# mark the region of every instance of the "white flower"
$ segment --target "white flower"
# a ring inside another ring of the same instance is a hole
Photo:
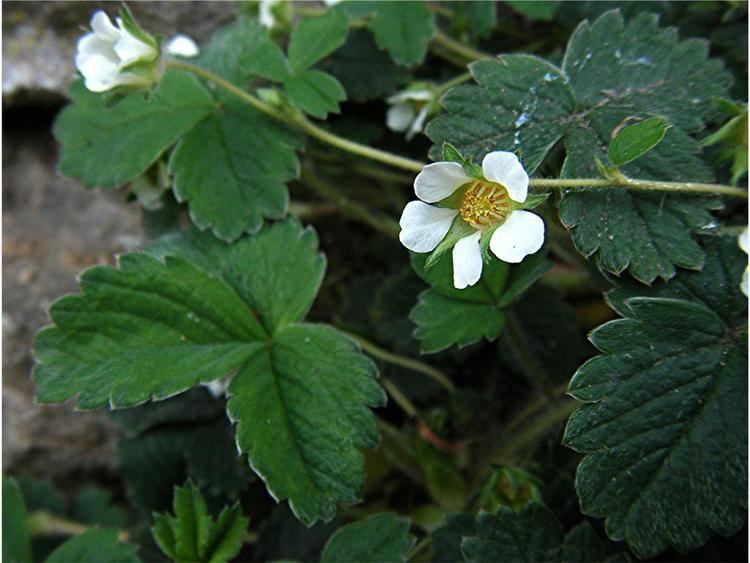
[[[91,20],[92,32],[85,35],[78,40],[75,62],[76,66],[84,78],[86,88],[94,92],[103,92],[119,86],[146,87],[157,80],[157,64],[159,53],[155,40],[138,29],[133,20],[124,23],[122,18],[117,18],[117,26],[113,25],[108,16],[102,11],[96,11]]]
[[[289,24],[292,16],[292,9],[288,0],[259,0],[259,22],[268,29]]]
[[[406,132],[406,139],[409,140],[423,129],[425,120],[429,115],[437,110],[437,95],[435,90],[425,85],[417,85],[388,98],[387,103],[391,106],[386,115],[386,124],[389,129],[398,132]]]
[[[747,254],[749,252],[748,237],[748,228],[746,227],[744,231],[739,235],[738,240],[739,247]],[[746,266],[740,285],[740,289],[746,296],[750,296],[748,285],[748,269],[750,266]]]
[[[527,256],[538,251],[543,244],[545,228],[542,220],[538,215],[522,209],[527,197],[529,178],[515,154],[503,151],[496,151],[486,155],[482,162],[482,179],[468,176],[461,164],[454,162],[438,162],[426,165],[416,178],[414,184],[416,195],[422,201],[413,201],[407,204],[400,220],[401,231],[399,237],[403,245],[414,252],[423,253],[433,251],[448,233],[457,217],[462,223],[455,225],[469,233],[458,240],[453,249],[453,281],[456,289],[462,289],[477,283],[481,276],[483,263],[480,241],[489,242],[489,248],[500,260],[511,263],[519,263]],[[428,205],[442,201],[444,206]],[[452,195],[450,202],[444,201]]]
[[[168,41],[164,46],[164,52],[165,52],[171,55],[187,58],[191,58],[196,56],[199,54],[199,50],[198,46],[194,40],[185,34],[177,34]]]

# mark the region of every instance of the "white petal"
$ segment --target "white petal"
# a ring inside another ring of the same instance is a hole
[[[118,75],[118,65],[107,58],[96,54],[76,59],[76,64],[78,69],[84,77],[86,88],[93,92],[102,92],[110,89],[116,86],[115,81]]]
[[[425,106],[420,111],[412,123],[406,135],[406,140],[411,140],[415,135],[423,130],[424,124],[429,110],[429,106]]]
[[[342,1],[343,0],[323,0],[323,3],[327,5],[327,6],[331,6],[336,4]]]
[[[275,18],[272,12],[272,5],[276,3],[281,0],[260,0],[259,9],[259,20],[261,24],[265,27],[269,28],[273,28],[275,24]]]
[[[106,40],[112,43],[116,42],[120,37],[121,32],[117,27],[113,25],[106,13],[100,10],[95,13],[92,18],[90,24],[92,29],[97,36],[103,40]]]
[[[739,247],[747,254],[749,249],[748,244],[748,228],[747,228],[739,235],[738,240]]]
[[[431,101],[435,95],[428,90],[405,90],[387,98],[387,102],[390,104],[396,104],[409,101]]]
[[[457,242],[453,249],[453,275],[454,287],[458,289],[463,289],[477,283],[481,276],[483,263],[479,241],[482,233],[478,231],[471,235],[464,237]]]
[[[740,286],[741,291],[747,296],[745,297],[750,297],[749,289],[748,284],[748,268],[746,268],[744,272]]]
[[[455,162],[438,162],[426,165],[417,176],[414,183],[416,196],[428,203],[432,203],[437,202],[451,195],[461,186],[473,180],[465,174],[462,166]]]
[[[536,214],[521,210],[516,210],[511,213],[506,222],[496,229],[490,240],[490,249],[502,261],[512,263],[519,263],[528,255],[535,253],[540,249],[544,241],[545,226],[543,220]]]
[[[446,235],[458,211],[454,209],[441,208],[426,204],[420,201],[412,201],[406,205],[400,220],[401,231],[398,237],[404,246],[412,251],[422,253],[432,251]]]
[[[482,162],[483,173],[486,179],[501,184],[506,188],[511,199],[522,204],[526,199],[528,190],[529,179],[527,174],[517,157],[514,153],[503,151],[495,151],[486,155]]]
[[[100,55],[110,58],[114,62],[119,63],[119,59],[116,55],[113,48],[113,43],[110,42],[101,38],[95,34],[91,33],[83,36],[78,40],[76,54],[77,56]]]
[[[152,59],[158,54],[154,47],[142,41],[133,35],[123,30],[120,38],[115,44],[114,49],[116,53],[121,60],[121,64],[126,65],[142,59]]]
[[[389,129],[398,132],[405,132],[414,118],[414,112],[410,105],[406,104],[399,104],[388,109],[386,116],[386,124]]]
[[[202,386],[206,387],[211,394],[215,398],[220,398],[224,396],[232,380],[231,376],[226,378],[224,378],[205,383],[201,383]]]
[[[166,43],[165,50],[168,54],[178,56],[189,58],[197,56],[199,54],[199,50],[198,46],[194,40],[185,34],[177,34]]]

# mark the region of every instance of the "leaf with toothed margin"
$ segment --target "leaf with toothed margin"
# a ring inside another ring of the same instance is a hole
[[[416,540],[409,532],[410,523],[408,519],[398,518],[395,514],[385,512],[370,516],[359,521],[342,527],[333,534],[327,543],[321,556],[321,563],[347,563],[355,561],[366,561],[370,563],[389,563],[407,561],[406,557]]]
[[[303,145],[301,136],[249,106],[225,94],[216,94],[221,104],[209,117],[199,123],[179,141],[169,161],[169,170],[174,176],[174,194],[179,201],[188,201],[192,222],[202,230],[210,228],[215,235],[225,241],[232,241],[246,232],[257,232],[265,219],[280,219],[286,214],[289,196],[285,183],[299,175],[299,164],[295,151]]]
[[[604,324],[591,334],[592,343],[603,353],[584,364],[571,381],[569,393],[586,404],[570,417],[563,440],[569,447],[586,454],[578,468],[576,487],[584,514],[606,518],[607,534],[616,541],[625,539],[638,557],[651,557],[670,546],[684,552],[702,545],[713,532],[730,536],[743,526],[747,505],[747,301],[737,287],[748,260],[731,237],[706,241],[706,263],[701,272],[681,271],[670,283],[648,288],[630,287],[613,291],[608,299],[624,318]]]
[[[54,326],[45,329],[37,336],[35,377],[39,401],[62,401],[77,394],[80,407],[92,408],[106,404],[122,407],[176,394],[200,383],[232,375],[227,412],[237,424],[237,443],[276,499],[289,499],[292,510],[306,524],[333,518],[337,502],[354,502],[364,477],[364,463],[360,449],[377,443],[377,427],[369,407],[383,405],[386,397],[375,379],[376,368],[354,342],[331,327],[301,323],[319,291],[326,260],[318,253],[316,234],[292,219],[267,226],[257,234],[227,245],[205,233],[175,234],[151,246],[148,252],[123,256],[119,268],[95,267],[81,277],[82,295],[64,297],[50,310]]]
[[[107,105],[106,96],[88,91],[80,80],[74,83],[70,92],[73,102],[63,110],[54,125],[54,134],[60,145],[59,169],[63,174],[81,179],[87,187],[113,188],[126,183],[145,171],[173,144],[196,124],[214,111],[214,102],[210,94],[193,76],[181,71],[170,70],[164,76],[157,87],[150,93],[137,92],[127,95],[113,106]]]

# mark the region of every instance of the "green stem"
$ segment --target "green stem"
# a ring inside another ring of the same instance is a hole
[[[412,172],[420,172],[426,163],[397,155],[345,139],[315,125],[300,113],[289,115],[280,110],[269,105],[217,75],[200,67],[179,61],[169,60],[168,66],[189,72],[215,83],[265,114],[304,131],[310,136],[339,149],[376,161]],[[529,188],[541,189],[582,188],[620,188],[636,190],[667,191],[685,193],[703,193],[718,194],[748,199],[747,191],[740,188],[719,184],[684,182],[668,182],[632,179],[623,176],[619,179],[590,178],[576,179],[530,179]]]
[[[43,511],[35,511],[29,514],[27,520],[29,532],[31,536],[76,536],[90,529],[90,525],[76,521],[63,518],[42,510]],[[118,537],[120,541],[126,541],[130,533],[126,530],[119,530]]]
[[[741,188],[719,184],[687,182],[671,182],[633,179],[622,176],[622,179],[591,178],[563,179],[530,179],[529,187],[538,189],[553,188],[557,189],[572,188],[621,188],[646,191],[668,191],[684,193],[712,193],[748,199],[748,192]]]
[[[432,537],[429,535],[427,535],[418,542],[407,555],[405,558],[406,561],[413,561],[417,555],[418,555],[430,546],[432,542]]]
[[[374,214],[361,204],[351,201],[343,195],[333,186],[321,178],[313,174],[307,168],[303,170],[301,181],[306,185],[310,187],[321,196],[333,202],[344,214],[369,225],[376,230],[390,237],[397,237],[400,230],[398,223],[392,219]]]
[[[471,62],[477,60],[490,60],[495,58],[493,55],[486,53],[464,44],[450,37],[443,32],[438,30],[433,37],[433,42],[458,55],[468,62]]]
[[[312,123],[301,113],[290,115],[266,103],[217,75],[193,64],[170,60],[168,66],[177,69],[183,70],[210,81],[230,92],[258,110],[278,120],[293,126],[305,132],[310,136],[339,149],[382,163],[414,172],[418,172],[422,170],[424,163],[361,144],[338,136]]]
[[[438,95],[440,95],[451,88],[459,85],[472,79],[472,75],[471,72],[465,72],[439,85],[437,89],[438,91]]]
[[[455,386],[445,373],[423,362],[404,356],[390,352],[359,336],[350,332],[342,331],[350,337],[358,342],[364,351],[374,357],[391,364],[400,366],[425,375],[431,378],[447,390],[451,394],[455,393]]]
[[[401,409],[411,418],[419,418],[419,412],[417,408],[401,391],[390,379],[383,377],[379,380],[388,394]]]

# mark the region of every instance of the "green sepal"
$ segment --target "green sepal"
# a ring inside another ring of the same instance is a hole
[[[529,194],[524,202],[519,204],[513,201],[514,209],[526,209],[524,210],[534,209],[539,206],[546,202],[550,195],[549,191],[544,193],[537,193]]]
[[[119,12],[119,17],[122,28],[133,36],[156,49],[157,53],[154,59],[158,58],[159,46],[155,38],[142,29],[135,19],[127,5],[123,4]]]
[[[636,159],[651,150],[663,140],[667,130],[671,126],[666,119],[660,116],[653,116],[629,125],[624,125],[628,118],[621,123],[613,132],[613,137],[608,149],[608,156],[614,165],[620,166]]]
[[[447,141],[445,141],[442,146],[443,158],[446,161],[451,162],[455,162],[463,165],[465,159],[455,146]]]
[[[425,264],[425,269],[431,268],[444,253],[451,249],[461,239],[474,233],[476,230],[463,220],[459,214],[454,219],[452,224],[447,234],[429,256]]]

